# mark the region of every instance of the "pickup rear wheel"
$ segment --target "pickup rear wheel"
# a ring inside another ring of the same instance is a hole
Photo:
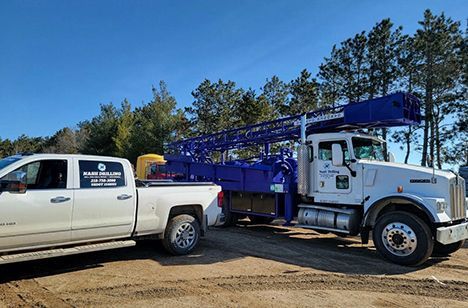
[[[200,224],[196,218],[188,214],[182,214],[171,218],[166,228],[163,241],[163,244],[167,251],[175,255],[183,255],[188,254],[194,250],[198,243],[200,239],[201,234],[200,229]]]
[[[395,263],[402,265],[417,266],[423,263],[430,257],[433,250],[434,243],[431,232],[427,224],[415,215],[407,212],[399,211],[385,214],[378,219],[373,231],[373,238],[375,247],[383,257]]]

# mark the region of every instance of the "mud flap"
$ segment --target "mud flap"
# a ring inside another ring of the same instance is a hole
[[[206,233],[208,229],[208,218],[206,214],[203,216],[203,220],[200,227],[201,227],[201,235],[204,236],[205,236]]]

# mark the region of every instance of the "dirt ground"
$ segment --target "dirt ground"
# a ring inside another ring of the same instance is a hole
[[[415,268],[398,266],[382,260],[373,247],[361,245],[358,238],[342,238],[329,234],[323,235],[310,230],[287,228],[279,226],[253,225],[247,224],[231,228],[211,230],[194,253],[188,256],[174,257],[167,254],[158,242],[149,241],[141,242],[135,247],[103,252],[31,262],[0,267],[0,307],[34,306],[47,307],[131,306],[136,307],[155,306],[254,307],[289,306],[406,307],[411,306],[468,307],[468,244],[449,258],[432,259],[422,267]]]

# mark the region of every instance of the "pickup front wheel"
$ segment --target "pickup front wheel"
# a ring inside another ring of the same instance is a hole
[[[168,224],[164,235],[163,244],[167,251],[175,255],[183,255],[188,254],[194,250],[198,243],[201,235],[199,222],[196,218],[190,215],[186,214],[182,214],[174,217],[170,220]]]

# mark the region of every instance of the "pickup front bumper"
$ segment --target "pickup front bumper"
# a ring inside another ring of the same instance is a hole
[[[468,222],[467,222],[459,224],[445,227],[441,227],[437,228],[436,236],[436,240],[440,243],[445,245],[450,244],[466,239],[468,239]]]

